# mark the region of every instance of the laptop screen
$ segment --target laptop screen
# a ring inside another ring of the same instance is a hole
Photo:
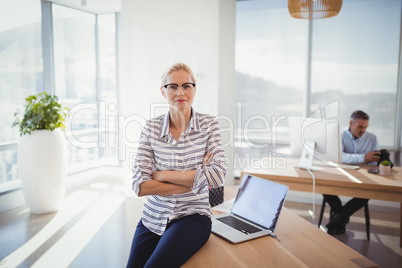
[[[232,208],[232,213],[256,223],[259,225],[274,231],[281,210],[284,203],[288,188],[286,185],[279,184],[268,180],[245,174],[242,179],[237,195]]]

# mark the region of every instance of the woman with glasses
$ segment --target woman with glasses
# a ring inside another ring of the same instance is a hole
[[[163,75],[161,81],[161,93],[169,105],[169,110],[166,114],[147,121],[142,131],[137,155],[133,169],[133,190],[139,196],[148,196],[143,209],[143,215],[136,228],[127,267],[180,267],[196,252],[204,245],[210,236],[211,228],[211,211],[209,201],[209,188],[214,188],[222,185],[226,171],[224,163],[224,151],[222,146],[218,123],[214,117],[206,114],[197,113],[192,107],[193,100],[196,92],[196,81],[190,68],[181,62],[170,67]]]

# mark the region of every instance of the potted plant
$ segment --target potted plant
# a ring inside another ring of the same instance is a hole
[[[381,160],[379,167],[379,171],[380,175],[390,175],[391,171],[391,162],[387,160],[383,160],[382,162]]]
[[[14,113],[15,119],[12,126],[19,126],[20,138],[18,142],[18,157],[19,173],[24,197],[28,207],[32,213],[39,214],[47,213],[57,211],[60,204],[64,198],[67,160],[66,151],[66,144],[64,132],[65,125],[64,125],[67,115],[67,108],[62,106],[58,101],[58,97],[54,95],[48,95],[45,91],[36,95],[31,95],[26,98],[25,109],[21,119],[18,112]]]

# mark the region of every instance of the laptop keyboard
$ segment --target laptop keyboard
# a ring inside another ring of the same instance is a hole
[[[243,221],[231,216],[228,216],[219,218],[216,219],[240,231],[246,234],[250,234],[255,233],[260,231],[262,230],[258,228]]]

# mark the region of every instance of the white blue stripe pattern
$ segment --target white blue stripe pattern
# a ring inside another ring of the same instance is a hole
[[[174,219],[193,214],[212,216],[209,201],[209,187],[215,188],[223,184],[224,178],[226,173],[224,151],[222,146],[218,123],[212,115],[196,113],[193,108],[189,126],[181,136],[178,142],[174,139],[169,130],[169,113],[147,121],[142,131],[135,163],[133,169],[133,190],[138,195],[140,188],[140,184],[151,179],[151,175],[154,171],[165,170],[197,170],[193,186],[188,193],[166,196],[148,195],[143,211],[142,222],[149,230],[159,235],[164,233],[167,223]],[[208,150],[214,155],[209,165],[202,165],[203,157]]]
[[[355,138],[348,129],[343,131],[342,136],[342,143],[343,147],[342,158],[342,162],[348,164],[359,164],[364,163],[365,154],[372,151],[379,150],[379,145],[377,139],[375,135],[366,131],[360,138]]]

